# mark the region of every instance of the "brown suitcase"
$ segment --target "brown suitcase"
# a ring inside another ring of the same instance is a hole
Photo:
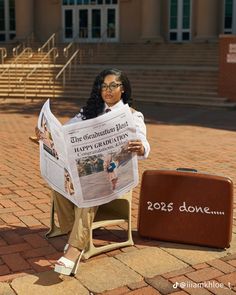
[[[138,223],[138,231],[141,236],[160,240],[221,248],[226,248],[230,246],[232,235],[233,205],[233,185],[231,179],[227,177],[218,176],[201,173],[190,169],[180,168],[175,171],[171,170],[148,170],[143,173],[141,186]]]

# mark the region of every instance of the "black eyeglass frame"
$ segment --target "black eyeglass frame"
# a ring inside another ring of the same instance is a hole
[[[108,85],[104,83],[101,84],[101,91],[107,91],[108,89],[108,87],[110,91],[114,91],[115,90],[119,87],[123,85],[122,83],[117,83],[113,82]]]

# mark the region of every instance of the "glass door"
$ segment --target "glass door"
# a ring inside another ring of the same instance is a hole
[[[80,9],[78,11],[78,29],[79,33],[78,37],[79,41],[95,42],[99,41],[104,42],[113,42],[118,40],[117,15],[117,11],[115,8],[99,7],[93,8],[89,7]]]
[[[118,41],[118,0],[63,0],[63,17],[64,39],[66,41],[70,41],[74,39],[81,42],[114,42]]]
[[[169,41],[174,42],[187,42],[191,40],[191,20],[192,4],[192,0],[169,0]]]
[[[236,0],[225,0],[224,3],[224,33],[227,34],[236,34]]]

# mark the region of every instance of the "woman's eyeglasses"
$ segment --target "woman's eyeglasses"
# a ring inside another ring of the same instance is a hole
[[[103,91],[107,91],[109,87],[110,92],[111,91],[114,91],[123,84],[121,83],[115,83],[113,82],[108,85],[104,83],[102,84],[101,85],[101,90]]]

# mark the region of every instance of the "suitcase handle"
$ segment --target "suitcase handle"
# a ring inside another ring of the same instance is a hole
[[[176,171],[187,172],[196,172],[194,173],[199,172],[195,169],[191,168],[180,168],[182,167],[178,168],[177,167]]]

